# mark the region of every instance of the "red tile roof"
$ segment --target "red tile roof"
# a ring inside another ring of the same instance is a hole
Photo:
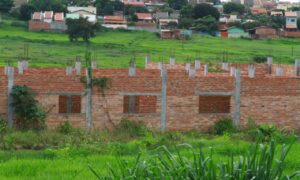
[[[44,19],[52,19],[53,17],[53,11],[45,11],[44,14]]]
[[[145,6],[145,3],[141,1],[140,2],[138,1],[125,0],[122,2],[126,5],[139,6]]]
[[[64,21],[64,13],[60,12],[59,13],[55,13],[54,20],[57,21]]]
[[[110,22],[119,23],[127,23],[126,19],[122,16],[104,16],[104,23],[112,23]]]
[[[285,12],[285,16],[292,17],[297,17],[297,13],[295,12]]]
[[[151,20],[153,18],[151,13],[136,13],[136,15],[138,18],[139,19],[144,20],[142,19]]]
[[[41,20],[42,19],[42,15],[41,12],[34,12],[32,19],[35,20]]]

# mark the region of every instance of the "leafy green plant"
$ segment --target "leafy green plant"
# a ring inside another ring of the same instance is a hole
[[[5,144],[4,137],[7,131],[7,123],[2,119],[0,119],[0,142],[2,142],[2,146],[5,147]]]
[[[153,155],[143,158],[141,153],[138,154],[134,163],[130,163],[127,161],[119,159],[117,168],[108,167],[109,174],[106,179],[202,179],[215,180],[219,179],[230,180],[251,180],[255,179],[272,180],[291,179],[300,176],[300,172],[296,172],[291,175],[284,175],[283,172],[285,168],[285,163],[284,162],[293,144],[282,146],[278,157],[274,156],[276,155],[277,144],[272,140],[270,143],[266,145],[257,143],[252,146],[245,155],[235,158],[233,155],[227,162],[215,163],[213,158],[214,152],[212,148],[207,156],[201,149],[197,152],[192,146],[186,144],[178,146],[174,153],[170,152],[169,149],[163,146]],[[192,154],[192,160],[183,155],[179,150],[180,146],[189,150]],[[100,176],[100,174],[90,166],[89,167],[93,174],[100,179],[105,179]]]
[[[12,95],[13,99],[12,106],[13,104],[15,115],[16,113],[17,122],[16,124],[18,128],[25,129],[41,129],[45,128],[45,122],[46,114],[43,108],[38,102],[35,98],[36,97],[36,93],[30,88],[26,86],[21,86],[17,85],[13,87],[11,95]]]
[[[69,121],[66,121],[64,122],[58,126],[58,130],[60,133],[67,134],[71,133],[74,129]]]
[[[126,119],[122,119],[120,123],[116,126],[113,133],[114,133],[114,135],[120,136],[124,138],[130,138],[141,137],[146,135],[148,131],[146,127],[143,124],[132,121]]]
[[[226,117],[226,118],[221,119],[215,123],[213,129],[214,129],[214,133],[218,135],[223,135],[225,133],[233,133],[237,131],[235,125],[234,127],[233,122],[231,118]]]

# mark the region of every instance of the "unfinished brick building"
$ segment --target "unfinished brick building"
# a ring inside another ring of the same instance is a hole
[[[86,69],[81,67],[80,62],[77,62],[75,68],[70,67],[64,68],[28,68],[25,63],[19,63],[18,68],[8,67],[0,68],[0,115],[11,123],[14,119],[12,107],[8,104],[11,100],[9,93],[13,85],[25,85],[30,87],[38,93],[38,101],[50,112],[47,117],[47,125],[51,128],[55,127],[67,120],[77,127],[98,129],[111,128],[123,118],[141,122],[154,129],[187,131],[192,129],[206,131],[220,118],[230,116],[236,125],[245,125],[250,117],[258,123],[271,123],[281,127],[297,129],[300,127],[300,61],[296,60],[295,66],[281,65],[272,65],[272,59],[268,58],[268,64],[250,65],[236,65],[225,63],[212,68],[218,68],[222,72],[214,73],[209,71],[208,65],[201,65],[200,61],[195,61],[195,63],[175,64],[175,59],[171,58],[169,64],[151,63],[148,56],[145,61],[145,69],[136,69],[134,65],[127,69],[97,69],[93,62],[93,77],[109,77],[111,84],[102,94],[96,86],[90,91],[82,81],[82,76],[86,76]]]

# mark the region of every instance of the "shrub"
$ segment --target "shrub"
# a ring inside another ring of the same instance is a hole
[[[39,105],[37,100],[35,100],[36,94],[32,89],[26,86],[18,86],[18,85],[13,87],[11,95],[12,95],[13,99],[12,105],[13,105],[17,120],[17,127],[23,129],[43,129],[45,126],[45,120],[46,114],[43,108]]]
[[[59,125],[58,130],[60,133],[67,134],[71,133],[73,130],[73,128],[70,122],[68,121],[67,121],[63,122],[63,123]]]
[[[7,126],[6,122],[2,119],[0,119],[0,142],[2,142],[2,146],[4,147],[5,146],[4,135],[6,134],[7,130]]]
[[[114,131],[114,134],[118,136],[120,136],[124,138],[132,138],[145,136],[148,130],[147,129],[143,124],[131,121],[126,119],[122,119],[120,123],[117,126]]]
[[[14,27],[20,27],[27,28],[27,22],[23,21],[12,21],[10,25]]]
[[[253,58],[254,62],[259,63],[266,63],[267,59],[267,57],[263,56],[256,56]]]
[[[221,119],[215,123],[214,128],[214,133],[218,135],[223,135],[225,133],[232,133],[236,132],[236,129],[231,118],[225,118]]]

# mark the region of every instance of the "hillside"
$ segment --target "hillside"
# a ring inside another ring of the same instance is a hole
[[[184,41],[176,40],[161,40],[155,34],[147,32],[139,32],[133,31],[129,32],[106,30],[108,31],[98,33],[97,37],[93,38],[89,45],[89,49],[94,52],[96,58],[101,67],[127,67],[129,60],[135,54],[138,67],[143,67],[144,59],[145,55],[150,51],[153,61],[159,61],[163,59],[167,61],[170,55],[174,50],[177,62],[193,61],[196,57],[200,57],[202,62],[218,62],[222,61],[224,51],[228,51],[228,62],[252,63],[254,56],[265,56],[272,55],[276,63],[293,63],[295,58],[300,57],[300,40],[296,39],[262,40],[232,39],[222,39],[218,37],[212,37],[195,35],[189,40]],[[4,65],[7,60],[17,61],[19,57],[23,55],[24,49],[24,44],[28,44],[29,48],[29,56],[31,66],[63,66],[74,61],[75,57],[78,55],[83,57],[86,50],[86,45],[84,42],[70,43],[66,34],[58,34],[42,32],[29,32],[24,28],[11,26],[9,21],[5,21],[5,24],[0,27],[0,65]]]

